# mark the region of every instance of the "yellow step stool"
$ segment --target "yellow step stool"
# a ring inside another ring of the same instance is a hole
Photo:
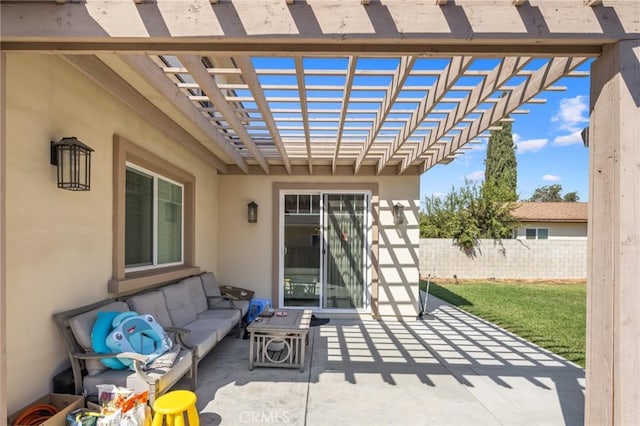
[[[153,404],[154,415],[153,419],[152,426],[162,426],[165,419],[167,426],[185,426],[184,419],[184,412],[186,412],[189,426],[199,426],[199,418],[196,406],[197,397],[195,393],[187,390],[172,391],[159,397]]]

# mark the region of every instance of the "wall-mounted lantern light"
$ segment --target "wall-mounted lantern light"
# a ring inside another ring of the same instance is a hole
[[[75,137],[65,137],[58,142],[51,141],[51,156],[50,160],[51,164],[57,166],[57,186],[60,188],[75,191],[86,191],[90,190],[91,167],[91,154],[94,150],[81,142]]]
[[[252,201],[247,205],[248,211],[248,222],[251,223],[257,223],[258,217],[258,205],[253,201]]]
[[[404,224],[404,206],[398,203],[392,207],[392,209],[393,217],[395,226],[396,225],[400,225]]]

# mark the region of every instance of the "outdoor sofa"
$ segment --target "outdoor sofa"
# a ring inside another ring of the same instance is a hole
[[[139,392],[148,390],[150,402],[169,389],[180,379],[189,373],[192,389],[197,388],[197,365],[232,329],[239,337],[243,318],[247,311],[249,302],[232,299],[221,295],[214,274],[209,272],[137,294],[105,300],[89,305],[58,313],[54,317],[64,340],[72,369],[76,394],[84,394],[89,397],[97,395],[97,384],[110,384],[131,388]],[[130,310],[142,314],[151,314],[181,348],[172,366],[144,370],[143,364],[148,357],[136,353],[98,354],[92,351],[91,333],[99,311],[125,312]],[[127,358],[133,360],[134,370],[128,369],[119,370],[107,368],[99,360],[103,358]]]

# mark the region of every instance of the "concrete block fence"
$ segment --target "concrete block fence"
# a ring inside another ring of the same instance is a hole
[[[492,240],[481,240],[474,256],[469,256],[458,248],[450,239],[420,239],[420,276],[432,275],[437,278],[452,279],[529,279],[533,280],[554,279],[586,279],[587,269],[587,240],[503,240],[499,243]]]

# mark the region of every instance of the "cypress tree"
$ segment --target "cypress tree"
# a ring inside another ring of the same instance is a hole
[[[516,190],[517,184],[517,162],[515,154],[515,145],[513,141],[511,122],[506,121],[502,123],[500,130],[492,130],[487,147],[487,154],[485,162],[485,172],[484,189],[494,194],[497,201],[516,201],[518,198]]]

